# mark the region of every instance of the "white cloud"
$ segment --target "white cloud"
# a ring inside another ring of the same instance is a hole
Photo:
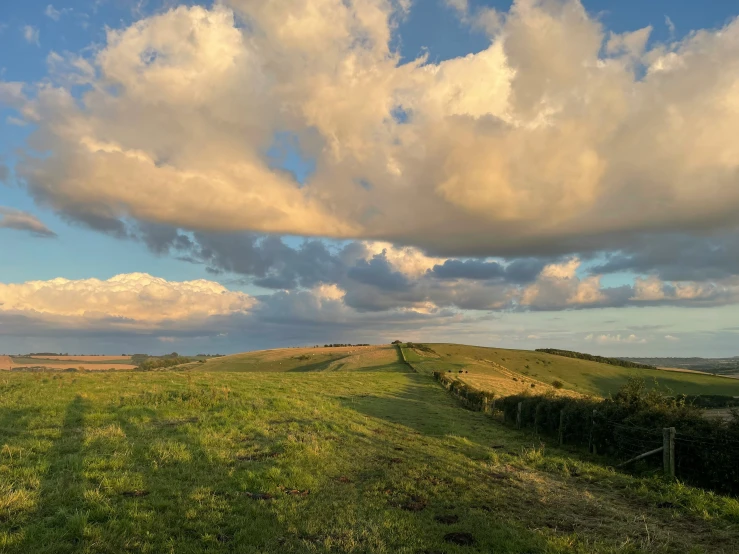
[[[428,256],[418,249],[413,247],[401,247],[385,242],[379,242],[365,241],[364,244],[366,251],[365,259],[367,260],[376,255],[384,252],[386,258],[393,269],[412,278],[418,278],[438,264],[443,264],[446,258],[432,257]]]
[[[125,329],[148,329],[168,322],[175,322],[179,325],[203,321],[213,317],[247,313],[254,305],[256,301],[244,293],[229,291],[218,283],[204,280],[173,282],[141,273],[121,274],[106,280],[93,279],[73,280],[58,278],[47,281],[33,281],[17,284],[0,284],[0,315],[5,316],[13,315],[48,323],[57,328],[98,326]]]
[[[588,334],[585,338],[585,340],[591,342],[593,341],[599,344],[612,344],[617,343],[640,344],[644,344],[648,342],[647,339],[638,337],[634,334],[625,335],[617,334],[599,334],[601,335]]]
[[[635,280],[633,300],[640,301],[655,301],[662,300],[666,297],[664,289],[664,284],[657,276],[651,276],[644,278],[637,277]]]
[[[25,25],[22,30],[24,39],[30,44],[40,45],[40,32],[38,28],[30,25]]]
[[[600,276],[591,276],[580,279],[576,274],[581,262],[576,257],[565,262],[547,265],[533,284],[526,287],[522,290],[520,302],[523,306],[542,309],[553,309],[594,305],[604,302],[607,298],[601,289]]]
[[[346,291],[343,290],[335,284],[321,284],[313,289],[313,295],[319,299],[334,300],[342,300],[345,295],[346,295]]]
[[[665,339],[671,342],[677,342],[681,340],[679,338],[672,335],[665,335]]]

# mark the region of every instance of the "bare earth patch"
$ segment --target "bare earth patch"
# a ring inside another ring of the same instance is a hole
[[[0,370],[10,370],[12,367],[12,359],[8,356],[0,356]]]
[[[130,360],[132,356],[122,355],[101,355],[81,356],[67,355],[69,356],[60,355],[56,356],[52,355],[47,356],[43,355],[36,356],[29,356],[29,357],[38,359],[71,361],[90,362],[103,362],[113,360]]]
[[[12,363],[12,369],[21,368],[44,367],[51,370],[61,370],[71,368],[93,371],[118,370],[129,370],[136,369],[136,366],[129,364],[96,364],[86,363],[74,360],[70,360],[68,364],[62,364],[46,365],[42,363],[34,364],[25,363],[21,364]],[[0,360],[0,369],[3,369],[2,364]]]

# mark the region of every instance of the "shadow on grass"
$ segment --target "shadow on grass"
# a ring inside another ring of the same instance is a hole
[[[369,417],[410,428],[420,434],[431,437],[453,436],[466,439],[473,443],[486,444],[489,435],[495,432],[490,426],[489,418],[481,413],[466,410],[431,378],[427,375],[411,373],[407,375],[408,383],[398,391],[387,395],[373,395],[354,397],[350,399],[340,399],[343,406],[349,408]]]
[[[22,408],[15,408],[11,409],[5,408],[0,408],[0,443],[6,444],[10,438],[21,437],[26,433],[29,426],[30,419],[38,413],[38,409]]]
[[[157,411],[144,407],[112,408],[131,448],[130,470],[138,474],[142,488],[122,492],[124,504],[135,505],[154,514],[154,518],[145,520],[142,528],[128,528],[129,549],[160,551],[175,543],[179,551],[206,552],[233,552],[243,548],[261,552],[275,551],[275,542],[285,531],[272,508],[272,499],[262,500],[251,495],[264,493],[252,473],[266,473],[277,464],[269,458],[256,461],[234,458],[222,459],[210,452],[203,441],[203,435],[209,431],[200,427],[199,418],[161,419]],[[176,449],[180,459],[166,460],[167,448]]]
[[[66,408],[59,438],[55,440],[51,449],[45,456],[48,461],[48,468],[41,479],[38,506],[38,511],[34,518],[37,524],[54,530],[53,547],[50,551],[73,551],[81,547],[86,519],[84,512],[84,495],[85,481],[83,475],[83,457],[84,419],[88,406],[84,398],[77,396]],[[20,546],[19,552],[34,552],[38,546],[36,529],[31,525],[25,529],[24,541]]]

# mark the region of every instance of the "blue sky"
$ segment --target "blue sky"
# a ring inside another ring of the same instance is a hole
[[[554,346],[620,355],[738,355],[734,319],[739,286],[734,254],[739,252],[733,182],[724,167],[732,152],[735,105],[710,102],[689,84],[698,72],[715,100],[730,90],[739,54],[720,41],[735,32],[736,7],[729,2],[631,1],[412,2],[406,13],[397,2],[322,0],[344,37],[310,16],[301,27],[317,34],[307,41],[278,14],[304,14],[302,0],[285,0],[263,9],[235,0],[219,3],[96,0],[60,2],[5,2],[0,8],[0,98],[0,164],[7,174],[0,191],[0,351],[18,348],[98,351],[187,349],[231,351],[295,343],[384,340],[401,332],[418,340],[453,340],[516,347]],[[698,128],[726,134],[699,159],[685,160]],[[659,154],[661,135],[679,113],[684,127],[669,132],[671,153]],[[123,291],[106,280],[121,274],[146,274],[162,281],[129,278]],[[388,17],[383,23],[361,19],[368,6]],[[129,318],[130,325],[95,324],[98,318]],[[51,100],[50,90],[70,95],[70,106]],[[589,48],[591,57],[574,66],[572,56]],[[204,310],[167,309],[201,301]],[[182,283],[208,280],[207,292]],[[635,30],[653,27],[643,45]],[[526,34],[546,20],[546,33]],[[23,283],[45,281],[41,293]],[[710,188],[719,202],[697,196]],[[311,46],[326,40],[323,56]],[[337,68],[357,72],[345,80]],[[608,129],[603,140],[590,127]],[[60,276],[73,284],[48,284]],[[535,129],[521,143],[521,129]]]

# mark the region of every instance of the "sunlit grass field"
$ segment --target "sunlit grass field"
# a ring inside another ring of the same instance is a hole
[[[533,382],[536,393],[549,388],[554,381],[559,381],[563,388],[585,394],[604,396],[615,393],[630,377],[641,377],[650,385],[668,389],[677,394],[691,394],[739,396],[739,380],[726,377],[656,370],[627,368],[532,351],[503,349],[450,344],[426,344],[433,352],[405,348],[406,357],[418,371],[430,374],[434,371],[468,371],[461,378],[471,382],[476,379],[480,382],[490,379],[500,380],[499,386],[507,382],[510,389],[528,389]],[[520,374],[511,376],[509,372]],[[522,377],[525,385],[521,386]]]
[[[408,365],[402,364],[397,347],[389,345],[374,345],[370,346],[286,348],[251,352],[209,359],[202,369],[208,371],[279,372],[351,371],[392,371],[409,372]]]
[[[545,445],[535,436],[509,428],[483,414],[464,410],[430,376],[392,369],[375,371],[205,371],[211,362],[189,371],[105,373],[0,373],[0,553],[65,552],[383,552],[387,553],[528,552],[735,552],[739,539],[739,502],[654,478],[644,479],[614,472],[603,460]]]

